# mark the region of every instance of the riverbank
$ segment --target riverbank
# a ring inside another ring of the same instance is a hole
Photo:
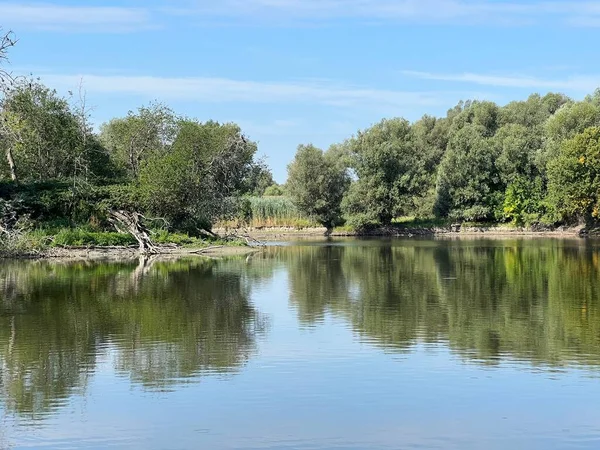
[[[77,247],[51,248],[35,251],[30,251],[18,253],[12,253],[0,254],[0,259],[49,259],[74,260],[129,259],[139,257],[140,253],[138,247],[130,246],[94,246],[90,247]],[[181,257],[186,256],[201,256],[217,258],[231,256],[239,256],[248,255],[260,251],[261,247],[254,246],[226,245],[221,246],[193,247],[158,246],[156,252],[152,256],[168,257],[169,256]]]
[[[530,228],[501,225],[483,226],[463,226],[451,225],[449,226],[397,226],[381,227],[360,231],[355,231],[342,228],[335,229],[329,236],[334,237],[454,237],[469,237],[482,236],[497,237],[506,236],[555,237],[559,238],[574,237],[600,236],[600,229],[587,230],[583,227]],[[327,229],[323,227],[297,228],[289,227],[262,227],[260,228],[250,228],[234,230],[230,229],[214,230],[218,233],[243,233],[258,241],[281,240],[289,240],[299,238],[314,238],[326,236]]]
[[[383,237],[414,238],[423,237],[456,239],[482,237],[496,238],[527,237],[583,238],[600,236],[600,229],[587,230],[582,227],[561,227],[550,229],[532,229],[498,225],[490,226],[453,226],[413,227],[397,226],[381,227],[359,232],[341,228],[336,229],[328,236],[341,238],[346,237]],[[239,234],[256,241],[257,245],[242,244],[237,241],[216,245],[192,245],[158,244],[154,254],[167,257],[202,256],[217,258],[222,257],[251,254],[262,250],[261,242],[278,241],[289,241],[307,239],[318,240],[326,237],[326,227],[295,228],[291,227],[271,227],[269,228],[222,229],[216,229],[215,233],[226,235]],[[141,256],[137,245],[112,246],[90,245],[88,246],[51,246],[35,249],[0,253],[0,258],[39,259],[95,260],[100,259],[129,259]]]

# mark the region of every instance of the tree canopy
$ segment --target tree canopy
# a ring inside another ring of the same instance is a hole
[[[517,225],[555,225],[600,222],[597,174],[600,118],[600,89],[578,102],[560,93],[532,94],[526,99],[501,106],[489,101],[461,101],[441,117],[425,115],[413,123],[401,117],[384,119],[338,143],[333,143],[326,152],[312,145],[300,145],[293,161],[288,165],[288,181],[278,186],[265,160],[258,157],[258,147],[237,124],[184,118],[162,102],[149,103],[101,125],[96,133],[82,98],[65,97],[35,79],[13,79],[5,68],[8,52],[16,41],[10,33],[0,36],[0,149],[5,156],[0,164],[0,225],[4,230],[22,221],[31,220],[30,227],[82,225],[104,230],[112,227],[115,209],[174,230],[195,235],[210,232],[214,224],[237,220],[249,223],[255,205],[263,218],[268,211],[277,211],[279,224],[285,217],[305,226],[319,223],[329,229],[345,223],[354,228],[388,226],[402,216],[452,221],[511,222]]]
[[[315,219],[329,230],[341,222],[341,204],[344,193],[349,183],[349,178],[345,170],[337,164],[331,156],[312,145],[299,145],[294,161],[288,166],[288,178],[287,187],[292,200],[298,209],[306,215]]]

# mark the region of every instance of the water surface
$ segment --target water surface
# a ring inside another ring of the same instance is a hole
[[[0,265],[0,448],[279,449],[396,449],[400,448],[487,449],[600,449],[600,242],[582,240],[506,239],[456,240],[339,240],[285,244],[251,256],[216,260],[198,258],[167,261],[157,259],[114,262],[3,261]]]

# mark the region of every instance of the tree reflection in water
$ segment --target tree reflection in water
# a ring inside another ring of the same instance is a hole
[[[397,241],[346,241],[268,249],[252,257],[218,261],[198,258],[169,261],[146,259],[122,263],[79,262],[75,263],[8,261],[0,265],[0,394],[6,410],[36,418],[46,416],[76,392],[83,392],[100,364],[109,364],[118,374],[147,389],[167,390],[210,374],[225,374],[237,371],[257,349],[257,337],[265,334],[266,320],[249,299],[252,290],[275,277],[287,280],[291,306],[296,312],[300,325],[320,326],[328,314],[341,319],[363,340],[388,351],[412,352],[419,343],[443,345],[466,360],[494,366],[502,361],[520,361],[526,364],[556,367],[579,364],[596,369],[600,366],[599,250],[593,242],[549,240]],[[273,292],[268,289],[257,290],[256,302],[270,299]]]
[[[211,260],[200,259],[172,261],[142,260],[137,263],[58,263],[45,261],[33,262],[5,262],[0,268],[2,298],[0,304],[0,367],[2,395],[8,409],[34,416],[50,411],[78,389],[84,389],[105,350],[110,349],[116,369],[147,388],[164,389],[185,379],[206,373],[225,373],[233,371],[245,362],[256,347],[256,336],[265,329],[265,321],[249,302],[250,285],[239,270],[232,270]]]

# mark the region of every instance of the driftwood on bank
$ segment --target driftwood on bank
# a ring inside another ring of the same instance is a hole
[[[139,245],[139,252],[146,255],[151,254],[158,254],[165,253],[165,248],[176,248],[177,246],[167,244],[165,245],[156,245],[152,240],[150,231],[143,222],[144,216],[140,213],[121,210],[111,210],[109,213],[109,220],[119,232],[130,233],[137,241]],[[257,247],[261,247],[266,244],[253,238],[248,232],[241,234],[236,234],[224,236],[225,240],[238,239],[243,239],[250,246]],[[223,247],[222,245],[218,245],[190,251],[187,253],[203,254]],[[218,236],[211,232],[210,232],[214,236]]]
[[[143,223],[141,219],[145,218],[141,214],[134,212],[130,212],[122,210],[111,210],[109,213],[109,220],[119,232],[128,232],[136,239],[139,245],[139,252],[145,254],[155,254],[160,252],[157,246],[152,241],[149,230]]]

